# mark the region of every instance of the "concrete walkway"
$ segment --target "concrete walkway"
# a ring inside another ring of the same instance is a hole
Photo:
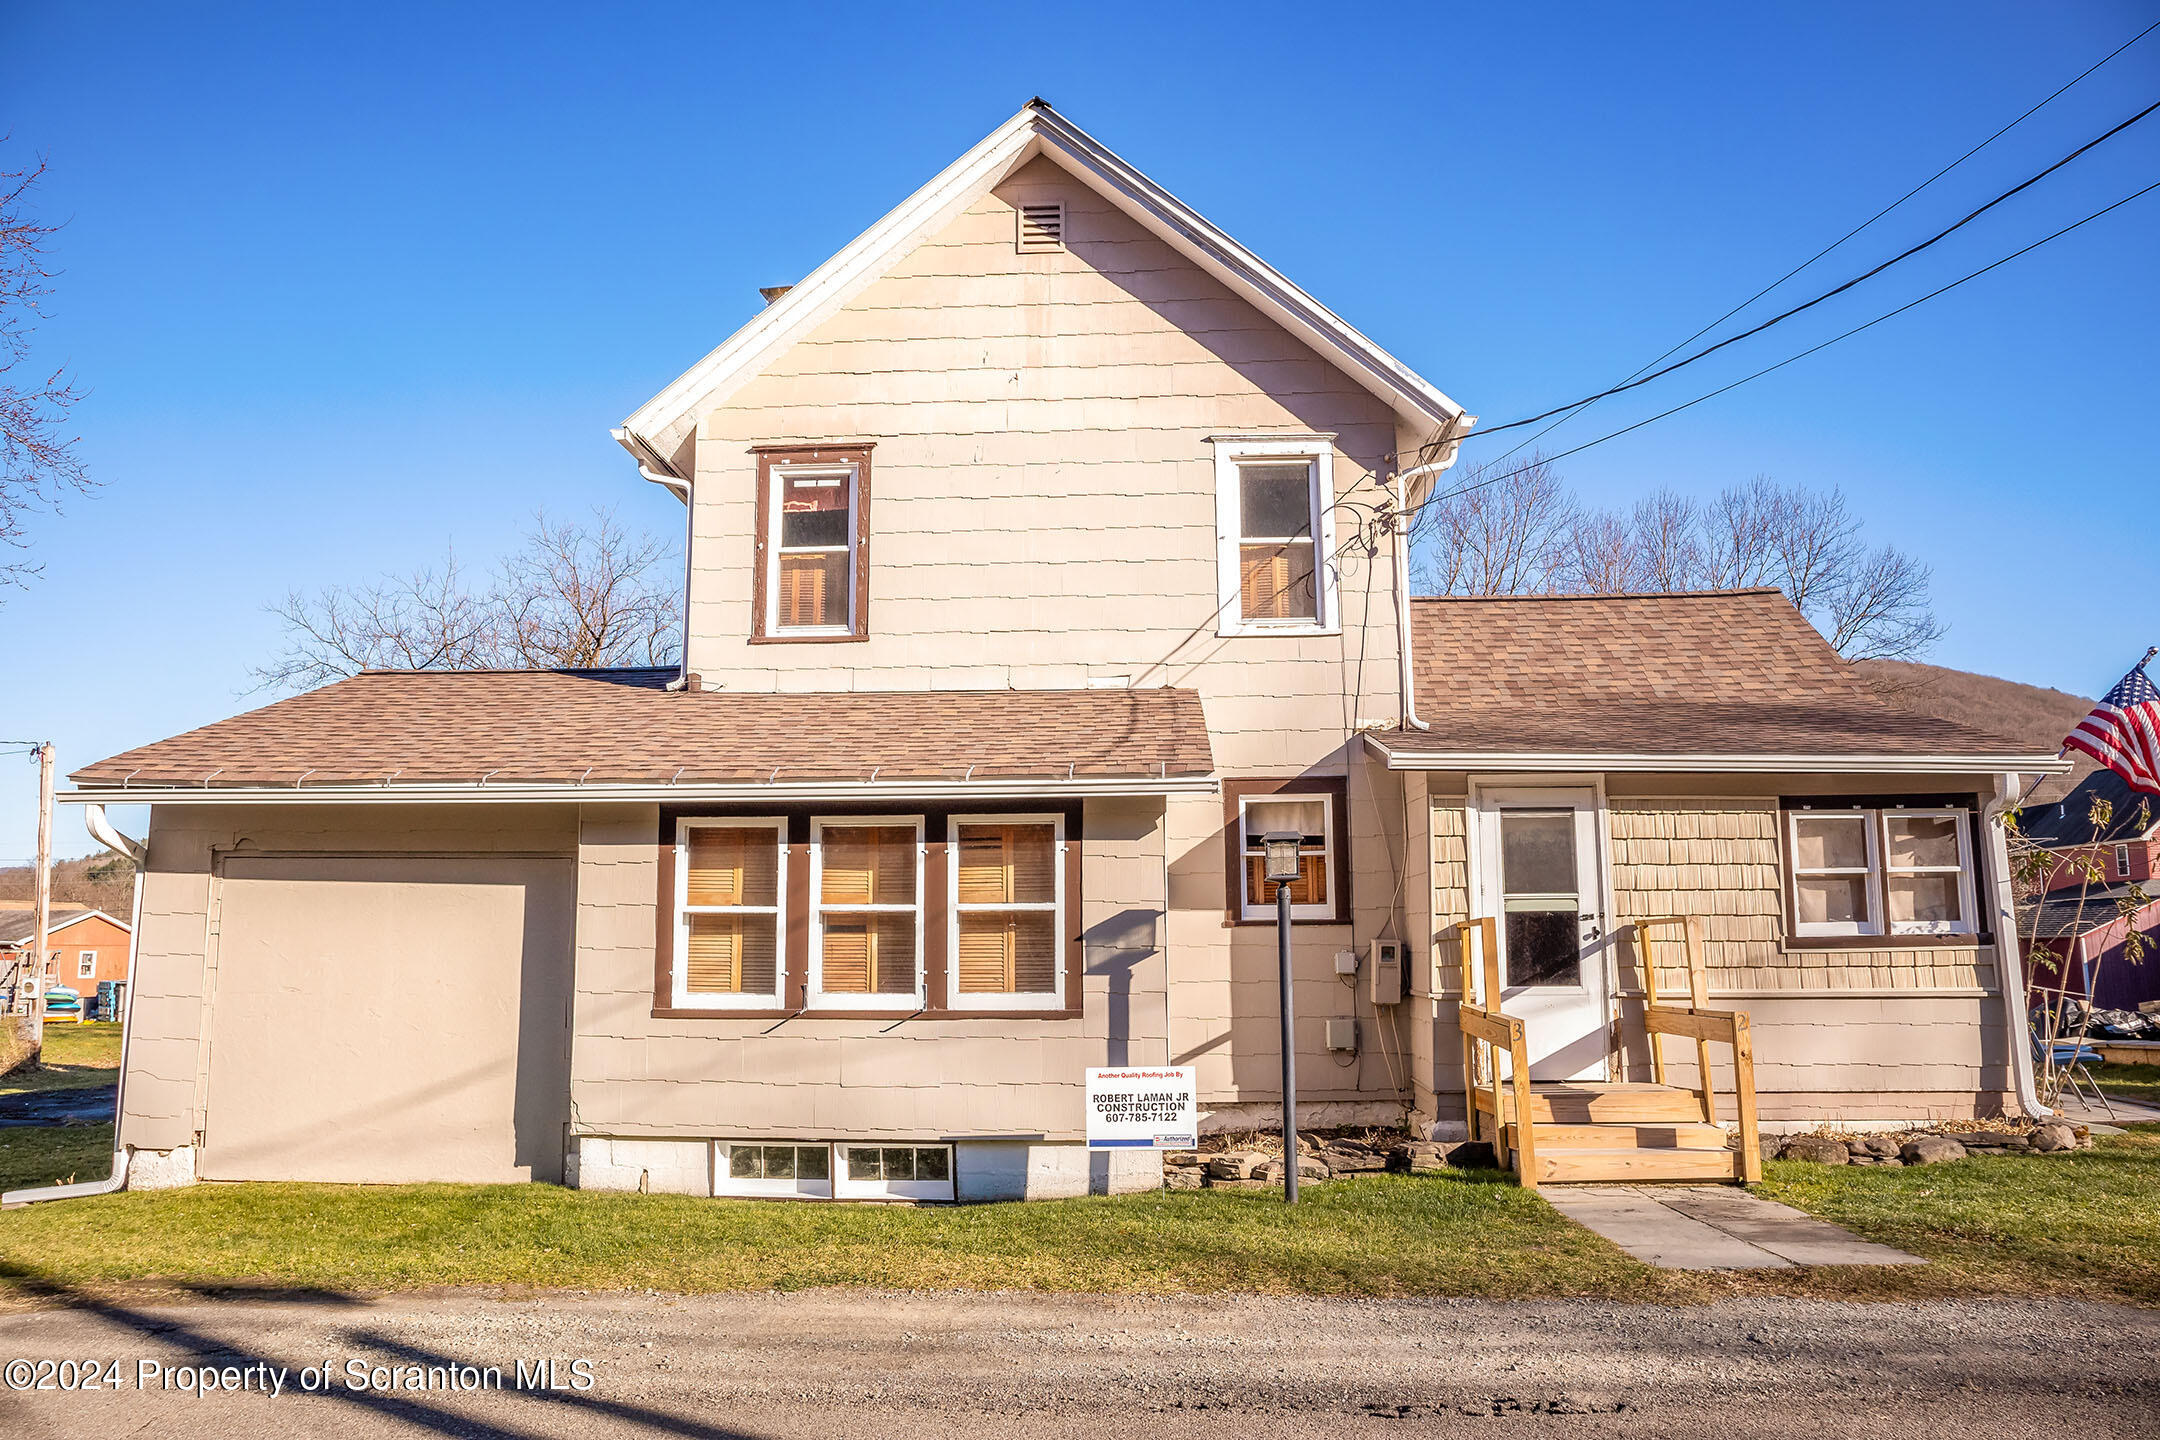
[[[1544,1186],[1538,1193],[1564,1215],[1653,1266],[1675,1269],[1770,1269],[1826,1265],[1922,1265],[1924,1260],[1893,1248],[1865,1241],[1840,1227],[1732,1187]]]
[[[2084,1124],[2111,1125],[2160,1122],[2160,1107],[2114,1095],[2109,1096],[2105,1106],[2072,1095],[2065,1091],[2056,1108],[2063,1117]]]

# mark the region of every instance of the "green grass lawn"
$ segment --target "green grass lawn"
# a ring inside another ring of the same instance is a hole
[[[2160,1065],[2107,1065],[2092,1072],[2097,1083],[2112,1097],[2137,1101],[2160,1107]]]
[[[2059,1294],[2160,1306],[2160,1127],[2146,1127],[2073,1157],[1984,1157],[1928,1169],[1828,1168],[1795,1162],[1771,1164],[1764,1192],[1936,1261],[1927,1267],[1706,1274],[1650,1270],[1492,1172],[1356,1178],[1309,1187],[1295,1211],[1268,1193],[1182,1192],[1009,1205],[925,1207],[734,1201],[575,1192],[547,1186],[202,1185],[182,1191],[115,1195],[0,1213],[0,1301],[109,1292],[213,1292],[295,1287],[345,1291],[464,1285],[704,1291],[829,1285],[1173,1293],[1222,1291],[1373,1296],[1589,1297],[1680,1302],[1762,1291],[1879,1299],[1986,1293]],[[102,1146],[104,1130],[70,1132]]]
[[[0,1191],[106,1178],[111,1172],[113,1129],[111,1124],[67,1127],[49,1126],[0,1127]]]
[[[43,1066],[36,1071],[21,1071],[0,1077],[0,1096],[116,1083],[120,1056],[121,1027],[118,1022],[49,1022],[44,1029]]]

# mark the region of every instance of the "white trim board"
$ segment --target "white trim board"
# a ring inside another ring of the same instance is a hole
[[[1125,797],[1218,793],[1219,781],[1210,775],[1178,778],[1020,779],[968,782],[648,784],[488,784],[267,786],[261,787],[138,786],[86,786],[56,795],[60,803],[219,805],[362,803],[657,803],[909,800],[913,801]]]
[[[1507,770],[1531,773],[1566,771],[1597,773],[1709,773],[1998,774],[2002,773],[2067,774],[2071,763],[2048,755],[1839,755],[1595,752],[1451,752],[1391,751],[1379,737],[1367,732],[1365,742],[1394,771],[1481,771]]]
[[[890,270],[904,256],[1037,155],[1048,155],[1135,221],[1335,365],[1414,428],[1435,429],[1453,424],[1462,432],[1475,422],[1462,407],[1254,254],[1039,99],[1031,102],[799,282],[627,418],[612,434],[640,463],[673,456],[691,436],[700,414],[725,401],[801,337]]]

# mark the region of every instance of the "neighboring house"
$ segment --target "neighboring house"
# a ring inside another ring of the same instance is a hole
[[[1209,1126],[1274,1124],[1279,1112],[1275,929],[1257,841],[1274,830],[1305,837],[1293,908],[1301,1114],[1308,1125],[1462,1121],[1451,921],[1501,917],[1510,1010],[1527,1016],[1539,1078],[1622,1076],[1634,917],[1685,910],[1707,918],[1714,1005],[1755,1011],[1764,1115],[1787,1123],[1996,1114],[2030,1091],[1998,943],[2009,913],[2000,806],[2053,758],[1875,701],[1777,593],[1409,603],[1402,538],[1367,521],[1432,495],[1469,419],[1457,404],[1044,104],[1032,103],[643,406],[617,434],[644,474],[686,503],[686,657],[680,670],[368,674],[81,769],[68,799],[152,806],[122,1143],[210,1179],[541,1180],[690,1193],[979,1199],[1157,1185],[1154,1156],[1081,1149],[1086,1066],[1194,1065]],[[1380,941],[1408,942],[1407,995],[1371,972]]]
[[[38,991],[60,984],[89,996],[95,994],[98,983],[109,980],[124,982],[128,979],[132,933],[128,924],[100,910],[57,906],[49,914],[47,947],[43,965],[27,967],[38,979]],[[35,918],[29,910],[9,910],[0,915],[0,975],[20,978],[25,972],[16,968],[29,960],[35,944]],[[10,981],[6,994],[28,993],[24,987]]]
[[[2150,885],[2160,853],[2160,798],[2136,791],[2115,772],[2102,768],[2091,771],[2057,802],[2024,808],[2018,820],[2022,836],[2062,857],[2045,882],[2049,891],[2133,882]],[[2095,824],[2096,805],[2107,818],[2105,824]]]
[[[2020,913],[2019,935],[2033,985],[2087,997],[2102,1009],[2131,1009],[2160,998],[2160,884],[2154,881],[2155,858],[2160,858],[2160,799],[2134,790],[2114,771],[2097,768],[2056,803],[2028,808],[2020,814],[2020,833],[2060,857],[2046,878],[2044,896],[2028,897]],[[2140,933],[2150,954],[2131,959],[2130,935]],[[2096,803],[2108,818],[2103,825],[2093,821]]]

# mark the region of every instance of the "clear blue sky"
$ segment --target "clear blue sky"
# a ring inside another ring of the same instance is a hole
[[[64,277],[37,354],[69,363],[91,393],[76,414],[98,490],[35,526],[43,577],[0,603],[12,695],[1,736],[56,738],[63,769],[248,708],[249,669],[279,642],[265,605],[292,587],[366,578],[441,554],[489,560],[534,509],[616,504],[626,522],[672,528],[674,502],[637,479],[607,429],[756,311],[758,286],[794,281],[1038,92],[1494,424],[1614,382],[1919,181],[2154,19],[2152,4],[1445,7],[1071,7],[363,6],[96,6],[17,0],[0,8],[0,126],[10,167],[41,153]],[[1932,659],[2095,694],[2159,637],[2154,382],[2160,371],[2160,193],[2002,271],[1757,384],[1564,464],[1587,497],[1619,502],[1660,484],[1705,491],[1757,474],[1848,490],[1871,528],[1927,560],[1949,634]],[[1905,268],[1675,381],[1599,407],[1548,441],[1586,439],[1821,339],[2160,178],[2160,115]],[[1895,252],[2160,96],[2158,32],[1806,278],[1830,282]],[[31,767],[0,756],[0,858],[31,850]],[[89,848],[64,811],[61,853]]]

